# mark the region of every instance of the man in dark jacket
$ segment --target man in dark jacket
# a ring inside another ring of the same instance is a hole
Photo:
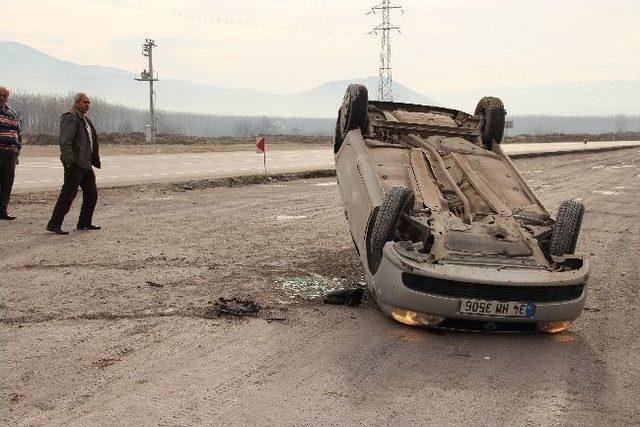
[[[95,174],[92,167],[101,168],[97,133],[87,114],[91,102],[85,93],[78,93],[74,99],[74,105],[71,110],[61,116],[59,143],[61,152],[60,158],[64,168],[64,182],[59,196],[51,217],[47,225],[47,230],[57,234],[65,235],[69,233],[61,228],[65,216],[69,211],[79,187],[82,189],[83,195],[82,207],[77,225],[77,230],[100,230],[98,226],[92,224],[92,219],[98,196]]]
[[[4,87],[0,87],[0,220],[12,220],[16,218],[8,214],[7,210],[15,175],[15,168],[18,163],[18,158],[22,142],[20,124],[16,114],[7,104],[10,93],[8,89]]]

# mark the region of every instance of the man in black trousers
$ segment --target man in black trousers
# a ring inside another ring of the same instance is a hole
[[[14,180],[15,172],[15,168],[18,163],[18,158],[22,142],[21,130],[19,121],[16,114],[7,104],[10,93],[8,89],[0,86],[0,220],[12,220],[16,217],[9,215],[7,210]]]
[[[98,196],[96,181],[93,167],[101,168],[97,132],[87,114],[91,101],[85,93],[78,93],[74,99],[74,106],[61,117],[59,142],[61,154],[60,158],[64,168],[64,181],[61,191],[46,229],[56,234],[65,235],[69,233],[61,228],[65,216],[69,211],[79,187],[83,190],[83,197],[81,210],[77,226],[77,230],[99,230],[100,227],[92,224],[92,219]]]

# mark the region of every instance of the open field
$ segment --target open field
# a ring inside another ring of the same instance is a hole
[[[65,237],[45,233],[44,227],[56,196],[54,192],[17,193],[11,206],[18,220],[2,223],[0,331],[3,425],[322,425],[638,425],[640,421],[640,312],[637,307],[640,276],[640,148],[615,151],[516,160],[517,165],[551,212],[566,198],[583,197],[587,209],[578,250],[591,255],[592,273],[586,310],[570,331],[556,335],[516,335],[437,333],[404,326],[385,319],[368,297],[359,308],[326,305],[307,294],[291,292],[291,284],[359,283],[362,274],[348,231],[334,179],[326,178],[232,188],[205,188],[188,191],[170,184],[101,190],[95,222],[105,228],[98,232],[74,232]],[[263,307],[253,316],[240,319],[216,316],[211,308],[219,297],[250,297]],[[79,208],[78,199],[65,225],[74,226]]]
[[[184,135],[159,135],[157,145],[144,144],[144,135],[140,133],[100,135],[102,155],[132,155],[165,154],[247,151],[255,151],[255,141],[250,137],[222,137],[214,138],[192,137]],[[520,135],[511,137],[505,137],[505,144],[516,144],[578,142],[582,142],[586,139],[591,144],[608,141],[635,141],[640,140],[640,132],[625,132],[595,135],[579,134]],[[307,136],[279,135],[277,136],[267,136],[269,146],[269,150],[280,151],[307,149],[316,149],[332,146],[333,138],[329,136]],[[46,157],[59,155],[59,149],[57,145],[57,137],[53,135],[27,135],[21,155],[25,157]]]

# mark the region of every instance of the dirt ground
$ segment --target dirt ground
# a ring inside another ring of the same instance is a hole
[[[518,335],[439,333],[403,326],[385,318],[368,297],[360,307],[329,306],[316,299],[291,291],[301,284],[359,283],[361,272],[347,229],[334,178],[328,178],[230,188],[182,190],[165,185],[102,190],[95,221],[105,228],[98,232],[73,232],[65,237],[45,233],[44,227],[55,198],[55,193],[18,194],[11,207],[19,219],[0,224],[1,242],[0,311],[2,424],[7,425],[463,425],[640,425],[640,314],[638,307],[640,228],[640,149],[618,151],[517,160],[517,165],[552,212],[564,198],[583,197],[587,210],[578,249],[592,256],[592,272],[587,307],[570,331],[555,335]],[[219,297],[249,297],[263,308],[250,318],[218,317],[213,309]],[[72,229],[80,207],[77,202],[65,225]]]

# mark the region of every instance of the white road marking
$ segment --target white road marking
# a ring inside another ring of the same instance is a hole
[[[622,192],[606,191],[595,190],[591,192],[593,193],[605,195],[617,195],[626,194]]]
[[[279,215],[274,218],[278,221],[285,221],[299,219],[304,219],[308,217],[301,215],[299,215],[295,216],[287,215]]]
[[[636,167],[633,165],[628,164],[624,165],[618,165],[608,166],[605,168],[605,172],[606,171],[617,169],[632,168]]]

